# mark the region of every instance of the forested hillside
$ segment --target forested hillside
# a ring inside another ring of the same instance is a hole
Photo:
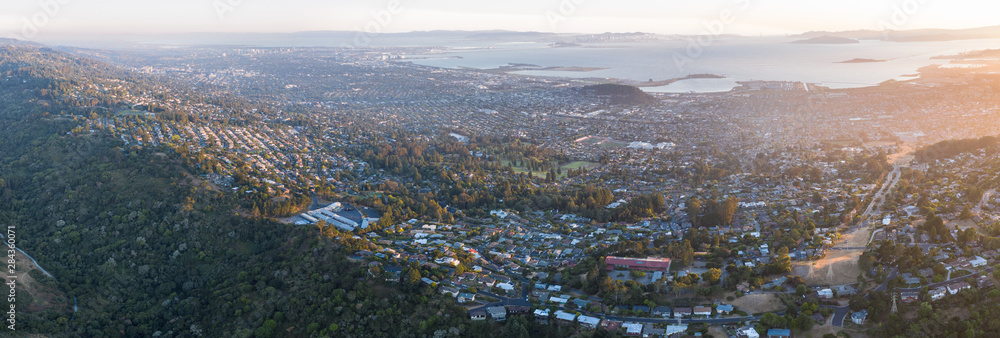
[[[969,153],[985,149],[997,145],[1000,140],[994,136],[987,136],[977,139],[945,140],[919,149],[915,152],[916,160],[924,162],[931,162],[938,160],[946,159],[960,154]]]
[[[626,104],[635,105],[650,104],[656,102],[655,98],[638,88],[633,86],[613,84],[599,84],[584,87],[583,91],[590,94],[600,96],[604,96],[608,97],[611,104]]]
[[[78,80],[65,77],[82,71],[63,71],[58,67],[42,67],[9,57],[16,51],[6,50],[0,65],[5,74],[0,93],[0,226],[17,226],[19,246],[55,277],[38,281],[59,290],[56,299],[65,302],[41,311],[19,314],[19,331],[59,336],[204,337],[416,336],[471,334],[473,329],[463,310],[418,284],[407,285],[405,291],[364,278],[366,269],[347,260],[345,248],[337,241],[318,237],[314,228],[302,228],[238,215],[236,197],[216,190],[185,171],[177,154],[167,149],[151,150],[121,149],[121,142],[101,134],[71,136],[67,133],[78,126],[69,115],[84,113],[77,102],[46,102],[37,98],[37,92],[53,87],[70,90],[94,80]],[[114,77],[114,72],[100,73],[98,68],[81,65],[101,76]],[[43,58],[54,58],[43,51],[31,51]],[[73,298],[77,299],[79,310],[73,314]],[[18,298],[30,302],[30,295]]]

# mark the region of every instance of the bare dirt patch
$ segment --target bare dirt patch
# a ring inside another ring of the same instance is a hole
[[[863,249],[853,250],[827,250],[827,257],[820,260],[794,263],[792,267],[792,273],[803,278],[807,285],[838,285],[855,283],[861,273],[857,264]],[[863,248],[867,245],[871,235],[871,231],[867,229],[862,229],[849,234],[845,234],[841,240],[835,247],[850,248]]]
[[[896,153],[888,156],[888,162],[891,164],[901,164],[902,166],[906,166],[915,159],[913,146],[909,144],[902,144],[899,151]]]
[[[727,337],[729,336],[724,327],[720,326],[710,326],[708,330],[708,335],[714,337]]]
[[[834,285],[851,284],[856,282],[860,272],[857,266],[861,251],[843,251],[831,250],[826,258],[819,260],[793,264],[792,271],[794,275],[802,277],[807,285]]]
[[[821,325],[814,326],[812,330],[808,331],[807,333],[801,336],[812,337],[821,337],[826,334],[836,334],[843,331],[848,333],[852,337],[856,337],[865,338],[870,337],[863,332],[856,330],[852,329],[848,329],[841,327],[836,327],[830,324],[829,325],[830,318],[827,318],[827,324],[819,326]]]
[[[750,294],[737,298],[730,303],[738,310],[753,314],[757,313],[779,311],[785,308],[785,306],[775,294]]]

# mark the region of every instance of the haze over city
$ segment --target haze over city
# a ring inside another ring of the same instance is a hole
[[[79,37],[88,35],[155,34],[208,32],[252,32],[259,33],[328,30],[363,30],[374,14],[391,6],[400,10],[381,31],[400,32],[438,30],[501,30],[570,33],[639,32],[663,34],[700,34],[706,21],[718,19],[721,13],[731,12],[735,23],[725,28],[728,34],[759,35],[780,35],[822,30],[884,29],[880,22],[891,22],[893,15],[905,17],[898,29],[942,28],[953,29],[998,25],[995,14],[1000,11],[1000,4],[978,0],[940,1],[918,0],[839,1],[751,0],[721,0],[690,2],[645,0],[631,1],[559,0],[546,1],[518,0],[501,2],[432,0],[360,1],[329,1],[307,0],[274,1],[232,0],[185,0],[151,3],[122,0],[94,1],[72,0],[48,0],[44,1],[7,1],[0,16],[0,33],[9,37],[15,32],[21,31],[26,20],[44,24],[39,37]],[[41,12],[52,20],[37,18]]]
[[[7,263],[0,273],[0,336],[91,337],[405,337],[574,337],[779,337],[1000,337],[1000,98],[1000,4],[981,1],[888,0],[872,1],[713,0],[707,1],[514,0],[504,2],[425,0],[345,1],[184,0],[166,1],[6,0],[0,13],[0,232]]]

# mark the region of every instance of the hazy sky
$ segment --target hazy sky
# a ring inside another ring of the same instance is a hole
[[[501,29],[523,31],[569,32],[642,32],[696,34],[705,30],[705,23],[717,19],[728,11],[732,13],[732,22],[725,26],[725,32],[748,35],[797,33],[812,30],[880,29],[883,23],[890,23],[901,29],[928,28],[963,28],[1000,25],[1000,2],[989,0],[700,0],[492,0],[392,0],[399,4],[395,14],[377,19],[373,13],[390,9],[390,1],[302,0],[0,0],[0,37],[28,32],[32,36],[79,34],[220,32],[289,32],[313,30],[362,30],[366,28],[394,32],[421,30],[472,30]]]

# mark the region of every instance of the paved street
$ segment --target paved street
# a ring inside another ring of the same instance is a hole
[[[843,323],[845,319],[851,312],[849,307],[830,307],[835,310],[833,315],[831,324],[836,327],[843,327]]]

